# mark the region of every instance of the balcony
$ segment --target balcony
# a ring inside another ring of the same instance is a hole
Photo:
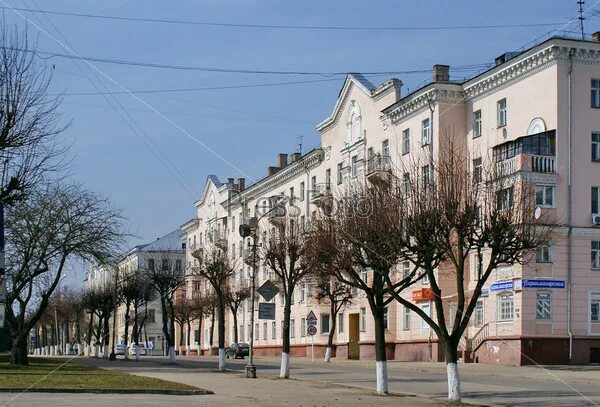
[[[367,166],[366,177],[368,181],[375,185],[385,185],[389,184],[392,178],[392,174],[391,157],[379,154],[378,154],[368,159]]]
[[[520,154],[513,157],[496,163],[496,171],[498,176],[507,176],[516,173],[520,171],[540,173],[557,173],[556,160],[556,156],[542,155]]]
[[[216,248],[218,248],[224,251],[227,251],[228,247],[228,242],[226,232],[225,230],[218,229],[210,232],[209,236],[210,240]]]
[[[320,208],[324,207],[327,202],[330,201],[331,195],[331,185],[326,183],[321,183],[323,184],[318,184],[314,186],[311,194],[311,203]]]

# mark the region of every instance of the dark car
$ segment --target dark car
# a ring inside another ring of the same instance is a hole
[[[227,358],[233,357],[234,359],[241,358],[243,359],[245,356],[249,356],[249,345],[245,343],[232,343],[225,351],[226,355],[226,359]]]

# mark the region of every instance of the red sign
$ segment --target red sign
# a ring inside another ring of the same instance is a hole
[[[432,300],[434,297],[433,291],[429,288],[420,288],[422,289],[412,291],[412,299],[414,302]]]

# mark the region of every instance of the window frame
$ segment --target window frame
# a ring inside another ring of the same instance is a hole
[[[552,242],[548,241],[538,247],[536,251],[536,263],[553,263],[553,251]]]
[[[600,270],[600,241],[591,241],[591,268],[594,270]]]
[[[600,162],[600,132],[592,132],[591,135],[591,160],[594,162]]]
[[[482,136],[482,114],[481,109],[479,109],[473,112],[473,139],[478,138]]]
[[[336,180],[338,185],[342,184],[343,180],[343,162],[342,164],[341,162],[337,164],[337,172],[336,177],[337,175],[337,180]]]
[[[473,326],[476,327],[480,327],[484,325],[485,323],[485,303],[483,298],[481,298],[477,300],[476,305],[473,311]]]
[[[329,313],[321,313],[320,316],[320,333],[323,334],[329,334],[329,332],[331,328],[331,317]],[[325,326],[324,321],[326,320],[327,322],[327,326]],[[327,327],[327,330],[324,328]]]
[[[536,293],[536,321],[552,321],[553,317],[553,295],[552,291],[548,290],[538,290]],[[543,305],[540,314],[540,303],[544,304],[544,302],[548,304],[546,309]],[[540,299],[540,295],[545,295],[548,297]]]
[[[589,296],[589,312],[590,310],[589,319],[589,323],[592,324],[600,324],[600,291],[590,291]],[[594,314],[593,309],[594,304],[597,305],[596,318],[597,319],[593,319]],[[596,297],[598,298],[593,298]]]
[[[499,292],[496,296],[497,308],[497,322],[512,322],[514,319],[514,293],[508,291]],[[510,305],[510,308],[508,309],[503,308],[503,304]],[[510,315],[503,315],[504,311],[510,311]],[[510,302],[507,300],[510,299]]]
[[[506,127],[507,125],[507,98],[503,98],[497,101],[497,127],[499,128]]]
[[[403,316],[402,314],[403,322],[403,331],[410,331],[411,329],[411,309],[405,306],[403,306]]]
[[[556,188],[554,185],[544,184],[535,184],[535,202],[536,206],[543,208],[554,208],[556,204],[556,198],[555,200],[556,192]],[[538,194],[539,190],[541,193],[541,204],[538,200]],[[547,203],[549,197],[547,192],[550,191],[550,203]]]
[[[600,214],[600,187],[596,186],[592,186],[591,189],[591,213],[594,214]]]
[[[600,108],[600,79],[592,78],[591,81],[591,98],[590,102],[591,104],[591,108]]]
[[[423,147],[429,145],[431,142],[431,123],[430,118],[427,118],[421,121],[421,144]]]
[[[361,307],[359,311],[359,332],[366,332],[366,309],[365,307]]]
[[[410,153],[410,128],[409,128],[402,130],[402,155],[405,155]]]

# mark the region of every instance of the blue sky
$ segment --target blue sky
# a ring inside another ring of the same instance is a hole
[[[222,178],[246,176],[250,182],[265,175],[267,165],[275,165],[278,152],[295,152],[301,134],[306,149],[319,143],[314,125],[330,114],[344,77],[336,80],[294,85],[174,93],[144,94],[138,96],[218,154],[220,158],[129,95],[116,96],[124,108],[143,128],[147,135],[136,137],[101,96],[65,96],[61,111],[74,122],[64,135],[66,143],[72,143],[72,176],[105,195],[127,212],[129,230],[141,238],[131,238],[131,245],[152,240],[169,232],[194,215],[193,202],[198,199],[208,173]],[[515,50],[552,29],[548,26],[504,29],[437,31],[313,31],[214,27],[130,22],[47,15],[80,55],[155,63],[243,69],[333,72],[372,72],[429,69],[436,63],[460,66],[490,62],[503,52]],[[48,10],[136,17],[252,24],[364,26],[429,26],[545,23],[566,21],[576,15],[576,0],[480,1],[306,1],[298,2],[263,0],[146,1],[1,0],[14,7],[37,8]],[[181,71],[94,63],[100,70],[129,89],[193,88],[324,79],[318,76],[290,76]],[[54,67],[53,90],[69,93],[97,91],[71,60],[55,57],[46,61]],[[186,181],[177,181],[145,146],[139,137],[160,150],[176,167],[172,172],[182,174]],[[61,46],[29,24],[30,36],[39,35],[38,50],[65,53]],[[397,75],[410,89],[430,77],[430,73]],[[26,21],[9,10],[4,10],[6,20],[24,27]],[[592,32],[600,19],[587,20],[586,32]],[[55,37],[57,32],[41,14],[36,14]],[[103,77],[110,91],[121,90]],[[386,77],[371,77],[374,83],[381,83]],[[40,24],[31,13],[22,12],[34,22]],[[244,174],[234,170],[226,161],[235,164]]]

